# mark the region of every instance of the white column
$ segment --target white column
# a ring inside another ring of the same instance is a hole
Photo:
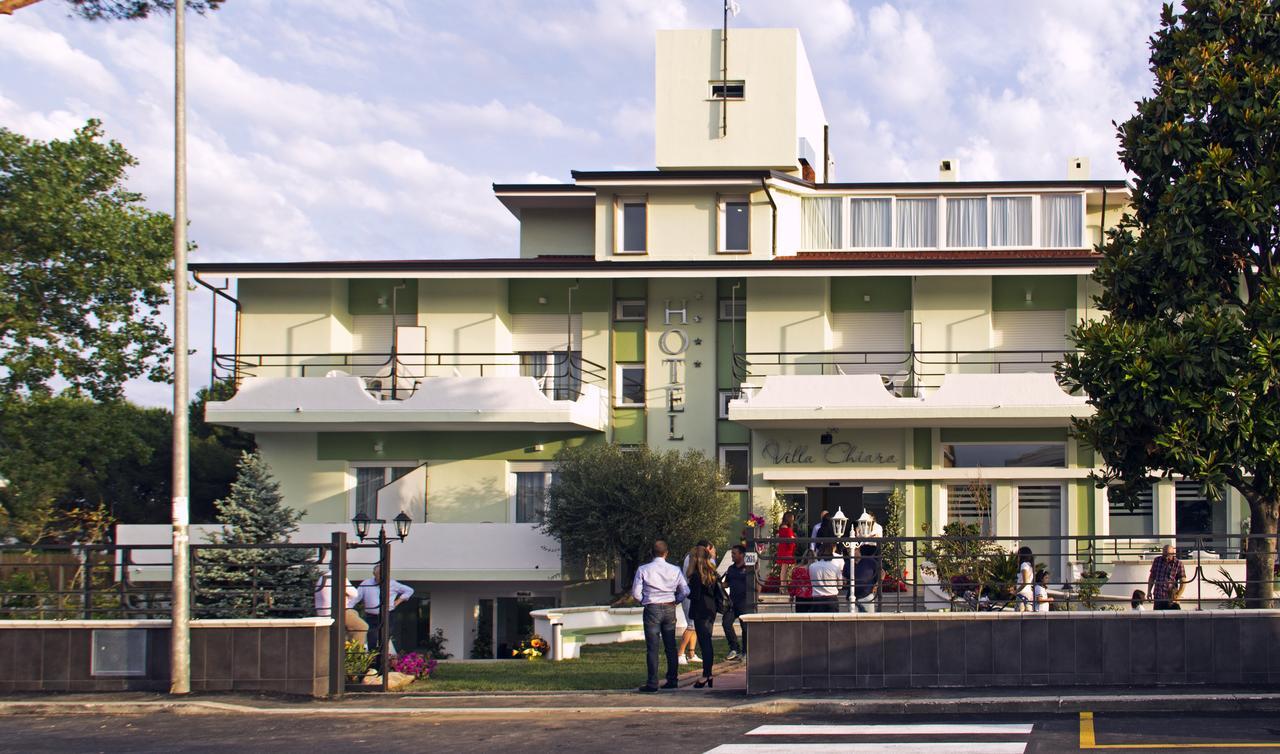
[[[1108,488],[1104,487],[1103,489],[1094,489],[1094,534],[1098,535],[1105,536],[1110,534]]]
[[[990,482],[993,494],[992,509],[993,536],[1019,536],[1018,519],[1018,506],[1016,485],[1011,482]]]
[[[1175,544],[1176,528],[1175,488],[1173,479],[1161,479],[1154,486],[1154,528],[1156,535],[1162,539],[1165,544]]]

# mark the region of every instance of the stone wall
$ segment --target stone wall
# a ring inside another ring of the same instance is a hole
[[[39,621],[0,621],[0,693],[42,691],[67,691],[74,692],[135,690],[162,691],[169,690],[169,620],[43,620]],[[330,695],[329,656],[330,618],[249,620],[193,620],[191,634],[191,691],[264,691],[321,697]],[[95,630],[140,632],[146,639],[133,667],[137,675],[116,675],[95,671],[93,664]]]
[[[1225,684],[1280,685],[1280,611],[1246,610],[1119,612],[842,614],[759,614],[744,616],[748,639],[748,693],[800,690],[850,690],[872,688],[894,688]]]

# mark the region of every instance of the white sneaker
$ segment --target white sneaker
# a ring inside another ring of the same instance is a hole
[[[688,665],[688,660],[684,654],[680,654],[677,661],[679,665]]]
[[[689,663],[700,663],[701,661],[700,657],[695,654],[688,658]]]
[[[725,658],[726,661],[733,661],[738,660],[740,656],[737,651],[730,651]]]

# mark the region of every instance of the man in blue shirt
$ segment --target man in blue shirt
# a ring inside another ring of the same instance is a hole
[[[687,580],[680,568],[667,562],[668,546],[664,540],[656,540],[653,547],[653,560],[637,568],[631,595],[643,605],[643,626],[646,644],[648,678],[646,684],[638,688],[643,692],[654,692],[658,691],[658,643],[660,637],[664,646],[667,662],[666,682],[661,689],[678,689],[676,629],[676,606],[689,595]]]

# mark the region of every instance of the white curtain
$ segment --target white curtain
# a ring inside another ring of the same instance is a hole
[[[1069,195],[1046,195],[1041,197],[1041,218],[1042,246],[1050,248],[1078,247],[1082,245],[1083,199],[1080,194]]]
[[[977,198],[947,198],[947,236],[946,241],[948,247],[985,247],[987,243],[986,236],[986,197]]]
[[[806,249],[841,249],[842,230],[841,215],[842,199],[837,197],[802,198],[803,225],[802,230],[802,246]]]
[[[887,247],[891,245],[892,231],[892,199],[852,199],[850,211],[851,227],[851,247],[858,248]]]
[[[900,248],[931,248],[937,246],[937,200],[933,198],[917,199],[908,199],[898,198],[897,203],[897,219],[896,246]]]
[[[1029,247],[1032,243],[1032,197],[992,197],[991,202],[991,246],[1020,246]]]

